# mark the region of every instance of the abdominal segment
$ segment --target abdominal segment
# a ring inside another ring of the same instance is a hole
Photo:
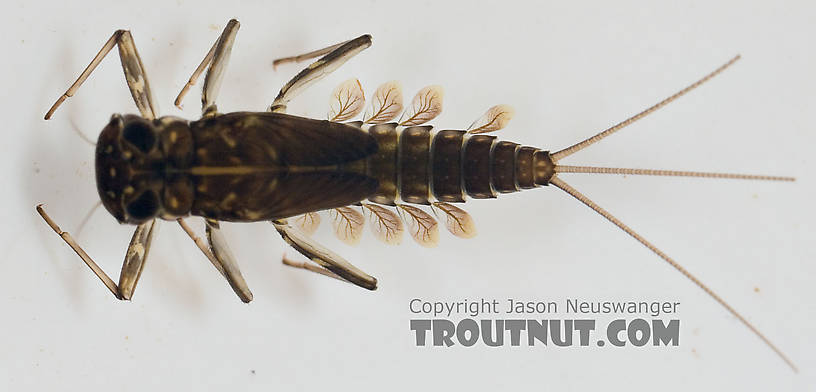
[[[465,202],[465,195],[474,198],[494,198],[500,193],[508,193],[547,184],[553,173],[553,165],[548,152],[510,142],[497,140],[495,136],[473,135],[457,130],[443,130],[434,133],[431,126],[400,127],[395,123],[361,126],[377,141],[378,151],[366,159],[366,174],[378,180],[377,191],[367,199],[380,204],[393,205],[398,201],[429,205],[432,201],[453,202]]]

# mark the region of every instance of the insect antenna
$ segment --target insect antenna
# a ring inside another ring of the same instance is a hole
[[[98,200],[89,210],[80,222],[75,231],[75,235],[78,237],[80,236],[81,232],[89,221],[97,209],[102,205],[102,200]]]
[[[92,141],[89,137],[82,132],[73,119],[71,119],[70,122],[73,131],[83,140],[89,144],[94,147],[96,146],[96,143]]]

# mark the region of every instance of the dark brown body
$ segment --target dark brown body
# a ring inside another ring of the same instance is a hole
[[[547,152],[531,147],[523,147],[515,143],[498,141],[492,136],[472,135],[456,130],[443,130],[433,134],[431,126],[400,127],[392,123],[368,127],[367,132],[377,140],[378,152],[367,160],[367,173],[379,181],[378,189],[369,199],[374,202],[391,205],[400,199],[405,202],[419,204],[429,204],[433,199],[445,202],[465,202],[465,195],[475,198],[493,198],[499,193],[507,193],[547,184],[553,173],[553,165]]]
[[[236,112],[204,119],[190,123],[195,145],[194,165],[190,170],[190,176],[195,186],[195,198],[190,214],[226,221],[258,221],[285,218],[307,212],[352,204],[364,199],[376,189],[377,180],[366,175],[364,170],[354,165],[377,151],[376,141],[359,129],[343,124],[272,113],[250,113]]]
[[[367,199],[380,204],[393,205],[398,201],[428,205],[431,201],[464,202],[465,195],[475,198],[491,198],[497,195],[547,184],[553,173],[553,165],[548,152],[482,135],[470,135],[462,131],[444,130],[433,134],[431,126],[400,127],[395,124],[364,126],[358,123],[344,124],[265,112],[236,112],[206,117],[193,122],[167,117],[148,122],[135,116],[114,117],[102,133],[97,149],[97,183],[104,205],[119,221],[135,223],[157,216],[169,219],[190,214],[222,221],[247,222],[280,219],[308,212],[344,206]]]
[[[429,126],[401,128],[393,124],[355,126],[271,113],[231,113],[218,116],[215,101],[239,24],[234,18],[228,24],[176,99],[176,106],[206,67],[202,97],[203,119],[193,122],[171,117],[158,118],[144,67],[129,31],[117,29],[74,83],[60,96],[44,117],[47,121],[63,101],[72,96],[106,55],[117,45],[129,91],[141,115],[114,115],[100,135],[96,151],[96,174],[98,191],[104,206],[119,222],[137,224],[124,261],[118,286],[38,204],[37,210],[44,220],[82,259],[117,299],[130,299],[141,274],[153,237],[156,217],[173,219],[192,214],[206,217],[207,245],[181,219],[177,221],[245,303],[252,300],[252,295],[221,232],[218,221],[270,221],[284,240],[315,264],[299,263],[284,259],[284,263],[340,279],[374,291],[378,280],[309,238],[307,234],[280,218],[357,203],[367,198],[389,206],[399,201],[426,205],[432,201],[463,202],[466,196],[485,198],[552,183],[633,237],[702,289],[753,332],[796,371],[794,363],[743,316],[686,269],[604,209],[553,174],[558,172],[636,174],[794,181],[789,177],[620,168],[557,166],[552,161],[562,159],[610,135],[696,88],[735,62],[739,55],[699,80],[649,108],[585,140],[553,154],[537,149],[461,131],[441,131],[433,135]],[[305,88],[371,45],[371,36],[367,35],[274,63],[297,61],[323,55],[287,83],[270,106],[270,112],[284,113],[288,103]],[[430,85],[414,98],[405,123],[422,124],[441,112],[442,90]],[[435,245],[436,221],[419,208],[399,205],[411,217],[412,235],[421,245]],[[473,234],[467,213],[450,205],[436,204],[447,215],[453,235]],[[392,91],[400,98],[398,84],[388,83],[375,91],[385,105],[369,119],[393,119],[396,113],[386,107],[403,105],[387,98]],[[513,114],[498,104],[477,121],[490,120],[472,132],[501,129]],[[387,212],[377,217],[385,231],[379,233],[391,244],[386,231],[403,232],[399,218],[387,209],[365,205],[375,215],[377,208]],[[347,105],[333,118],[352,118],[360,108],[340,113],[365,100],[358,81],[359,95],[349,92]]]

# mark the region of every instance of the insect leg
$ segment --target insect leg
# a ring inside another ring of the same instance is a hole
[[[337,275],[343,279],[358,286],[371,290],[375,290],[377,286],[377,280],[359,269],[335,253],[315,242],[295,228],[288,224],[287,219],[272,221],[272,223],[283,239],[297,251],[327,270]]]
[[[357,38],[323,49],[303,55],[293,57],[304,59],[315,57],[327,52],[327,54],[314,62],[304,69],[294,77],[282,88],[269,109],[270,111],[282,113],[286,111],[286,107],[289,101],[290,101],[314,82],[335,70],[351,58],[371,45],[371,35],[363,35]],[[297,61],[295,60],[279,59],[278,62]]]
[[[226,240],[220,230],[218,222],[207,218],[206,223],[206,231],[209,244],[213,253],[220,262],[224,270],[224,274],[231,287],[243,302],[247,303],[253,300],[253,296],[246,283],[241,273],[237,263],[228,246]]]
[[[120,275],[119,284],[120,299],[127,300],[131,299],[143,269],[150,247],[155,230],[158,222],[154,219],[137,226],[127,250]]]
[[[51,228],[65,241],[86,264],[110,291],[118,299],[122,299],[119,288],[114,282],[90,257],[79,245],[68,232],[62,231],[60,227],[45,212],[42,204],[36,206],[36,210]],[[130,252],[129,248],[128,255]]]
[[[273,69],[277,69],[277,65],[288,63],[296,63],[321,56],[333,51],[351,41],[345,41],[340,43],[336,44],[320,49],[306,53],[298,55],[275,59],[273,62]]]
[[[223,277],[225,274],[224,269],[219,260],[213,255],[208,246],[201,238],[196,235],[194,231],[190,228],[182,218],[178,218],[177,221],[183,230],[193,241],[205,256],[212,264],[220,274],[221,273]]]
[[[175,100],[174,105],[181,108],[181,101],[188,91],[196,82],[204,70],[204,68],[208,66],[202,93],[202,110],[205,114],[210,111],[215,111],[214,104],[219,91],[223,74],[227,66],[233,43],[241,24],[236,19],[231,19],[227,24],[219,37],[214,43],[202,61],[193,73]]]
[[[217,222],[206,220],[207,237],[209,245],[196,235],[183,219],[179,218],[177,221],[184,231],[188,235],[221,275],[225,277],[232,288],[243,302],[249,302],[253,299],[253,295],[248,288],[227,245],[225,240],[219,230]]]
[[[346,283],[350,283],[349,281],[326,269],[317,265],[304,261],[296,261],[289,258],[284,255],[282,259],[283,264],[291,267],[298,268],[306,270],[322,275],[345,282]]]
[[[55,111],[67,98],[72,97],[93,71],[114,46],[118,46],[120,58],[127,83],[135,103],[143,117],[147,119],[156,119],[157,111],[152,96],[147,77],[130,32],[126,30],[116,30],[78,78],[52,106],[45,115],[46,120],[50,119]]]

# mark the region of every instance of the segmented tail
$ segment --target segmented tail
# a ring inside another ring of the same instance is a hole
[[[562,173],[621,174],[635,175],[676,176],[733,179],[782,181],[795,181],[793,177],[683,171],[647,169],[616,168],[560,165],[559,161],[601,140],[664,106],[706,82],[727,68],[739,59],[738,55],[699,80],[647,109],[593,136],[571,146],[550,155],[554,168],[554,173],[548,182],[564,191],[602,216],[641,243],[694,283],[735,317],[757,336],[781,358],[794,372],[798,372],[796,365],[775,345],[752,324],[716,293],[681,265],[614,216],[558,177]]]

